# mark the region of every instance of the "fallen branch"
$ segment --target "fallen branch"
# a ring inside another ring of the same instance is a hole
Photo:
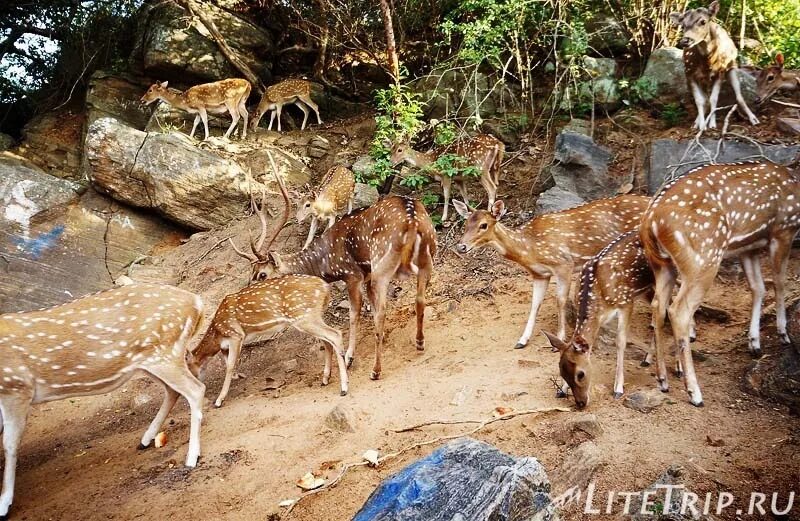
[[[531,409],[516,411],[498,417],[494,417],[483,420],[466,421],[452,421],[446,420],[429,422],[394,431],[395,432],[403,432],[427,425],[463,423],[480,423],[469,431],[457,434],[437,437],[408,445],[395,452],[387,454],[377,460],[376,468],[390,460],[395,459],[409,451],[426,446],[471,435],[493,423],[509,420],[519,416],[555,412],[570,412],[572,408],[562,407],[551,407],[547,408]],[[304,493],[288,508],[283,517],[287,517],[303,499],[334,487],[350,469],[370,465],[369,461],[360,461],[344,464],[335,478],[321,487]]]
[[[772,102],[781,105],[800,109],[800,105],[798,104],[771,99]]]

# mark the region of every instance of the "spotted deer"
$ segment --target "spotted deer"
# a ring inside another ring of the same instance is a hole
[[[407,141],[400,141],[392,145],[391,152],[391,162],[395,167],[405,162],[417,168],[425,168],[431,166],[442,154],[453,154],[467,159],[469,165],[477,167],[480,172],[480,182],[487,192],[489,201],[489,209],[494,204],[497,192],[500,170],[505,149],[505,145],[493,136],[485,134],[479,134],[469,139],[425,153],[414,150]],[[434,170],[430,173],[442,186],[445,204],[442,218],[445,222],[448,218],[452,184],[455,183],[459,189],[465,202],[469,204],[466,189],[466,177],[451,177]]]
[[[163,385],[166,393],[160,409],[141,439],[140,448],[150,446],[180,394],[188,401],[191,415],[187,467],[195,467],[200,453],[200,428],[205,387],[191,372],[186,363],[186,348],[202,317],[203,304],[198,296],[177,288],[152,284],[134,284],[84,297],[62,305],[36,311],[0,315],[0,407],[5,458],[2,493],[0,497],[0,518],[6,519],[13,500],[17,454],[31,404],[110,392],[124,384],[138,371],[144,372]]]
[[[302,249],[306,249],[313,239],[316,232],[318,220],[325,218],[328,222],[327,228],[331,227],[335,221],[336,215],[346,208],[348,213],[352,211],[355,183],[355,176],[351,170],[342,166],[333,166],[326,174],[317,190],[311,190],[309,195],[304,198],[300,203],[296,217],[298,222],[303,222],[310,214],[312,218],[308,236]]]
[[[246,103],[251,91],[251,85],[247,80],[235,78],[194,86],[183,92],[168,88],[168,82],[156,83],[151,86],[141,99],[142,102],[149,105],[157,100],[161,100],[177,108],[195,115],[190,137],[194,137],[195,132],[199,122],[203,122],[205,134],[205,140],[209,139],[208,114],[222,114],[229,113],[233,121],[223,137],[228,138],[235,129],[241,116],[243,120],[241,138],[246,138],[248,115]]]
[[[752,112],[743,98],[737,72],[737,60],[738,52],[733,41],[725,30],[712,20],[719,10],[719,2],[715,0],[707,7],[686,10],[682,13],[674,12],[669,15],[672,23],[682,28],[682,35],[677,46],[684,50],[683,59],[688,86],[693,96],[698,113],[693,128],[703,131],[716,128],[716,113],[718,98],[723,80],[726,75],[733,89],[739,109],[742,115],[747,117],[751,125],[756,125],[760,122]],[[707,117],[705,111],[707,104],[710,109]]]
[[[192,352],[189,358],[190,365],[202,370],[214,355],[222,352],[226,365],[225,379],[220,393],[215,402],[215,407],[220,407],[227,396],[241,350],[243,344],[256,336],[278,333],[290,326],[323,341],[326,351],[322,383],[328,385],[330,378],[332,357],[336,355],[339,371],[342,397],[348,393],[348,377],[343,357],[341,332],[326,324],[323,317],[330,300],[330,290],[327,284],[317,277],[304,275],[287,275],[260,281],[224,298],[217,310],[210,326],[201,341]],[[246,257],[246,253],[240,251],[230,239],[235,250]]]
[[[647,206],[649,198],[635,195],[622,195],[617,197],[590,202],[575,208],[538,216],[517,229],[508,228],[499,221],[506,211],[503,201],[496,201],[490,211],[480,210],[471,212],[467,205],[459,201],[454,201],[455,208],[466,220],[464,233],[456,249],[462,254],[485,244],[493,246],[503,257],[520,265],[528,271],[533,278],[531,310],[525,329],[516,346],[517,350],[526,346],[534,330],[537,313],[545,295],[551,277],[556,277],[558,308],[558,338],[566,339],[566,310],[570,287],[570,277],[586,261],[596,254],[620,234],[637,228],[641,214]]]
[[[800,91],[800,70],[784,70],[784,58],[782,54],[778,53],[775,58],[774,64],[764,68],[758,73],[757,80],[756,104],[761,104],[766,101],[780,90],[789,91]]]
[[[322,123],[319,112],[319,107],[311,98],[311,83],[305,80],[295,79],[288,79],[280,82],[267,88],[258,104],[251,120],[252,130],[256,129],[263,115],[268,111],[272,111],[268,128],[270,131],[277,114],[277,130],[281,132],[281,123],[280,119],[283,106],[289,104],[295,104],[304,114],[301,130],[305,129],[309,114],[307,107],[311,108],[316,114],[318,124]]]
[[[767,247],[772,268],[775,294],[777,332],[784,343],[790,342],[786,331],[785,286],[787,265],[792,242],[800,226],[800,182],[788,168],[769,162],[754,162],[703,166],[666,185],[654,198],[642,217],[640,234],[645,254],[654,273],[655,293],[653,304],[657,369],[657,376],[662,392],[669,389],[663,352],[664,340],[662,331],[669,301],[678,276],[681,280],[680,288],[669,306],[670,321],[684,370],[684,383],[693,405],[702,406],[703,400],[693,364],[689,335],[690,321],[713,282],[722,261],[725,257],[740,256],[753,296],[753,306],[750,330],[750,350],[754,356],[761,356],[758,322],[765,290],[759,265],[759,250]]]
[[[350,323],[348,348],[345,354],[346,366],[350,366],[354,358],[356,336],[362,302],[361,286],[365,286],[374,316],[376,339],[375,360],[371,374],[373,380],[380,378],[386,302],[389,285],[393,279],[417,275],[416,312],[416,348],[424,351],[424,333],[423,329],[426,291],[433,268],[433,257],[436,251],[436,237],[432,221],[421,202],[405,197],[393,196],[382,199],[370,207],[354,211],[343,217],[321,235],[313,240],[307,249],[294,254],[282,255],[269,249],[288,219],[289,198],[283,183],[279,178],[279,186],[285,202],[284,215],[271,238],[266,242],[267,229],[263,205],[259,212],[262,229],[258,242],[250,242],[251,251],[246,255],[252,266],[252,280],[257,282],[279,274],[305,274],[317,276],[328,282],[343,280],[347,287],[350,306]]]

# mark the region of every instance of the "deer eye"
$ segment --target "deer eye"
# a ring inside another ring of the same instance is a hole
[[[773,75],[769,75],[767,78],[767,81],[773,81],[774,77]]]
[[[260,272],[258,275],[258,280],[261,281],[265,280],[267,278],[267,274],[264,272]]]
[[[585,372],[581,370],[580,372],[579,370],[576,376],[578,382],[582,381],[585,377]]]
[[[488,224],[484,222],[485,223],[481,223],[481,225],[479,227],[480,230],[486,230],[488,228]]]
[[[702,26],[706,25],[706,21],[705,20],[701,20],[700,23],[701,27]]]

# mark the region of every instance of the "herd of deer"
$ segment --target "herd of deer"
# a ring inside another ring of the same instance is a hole
[[[0,315],[0,413],[5,457],[0,519],[6,519],[13,497],[17,452],[31,404],[108,392],[121,386],[140,370],[165,386],[165,400],[141,439],[140,449],[150,446],[180,395],[188,400],[191,418],[186,466],[195,467],[200,453],[199,437],[205,386],[201,381],[208,361],[219,353],[226,364],[225,379],[215,405],[221,406],[229,390],[242,345],[257,336],[292,327],[322,340],[326,350],[322,384],[329,384],[333,357],[337,361],[341,396],[348,393],[348,370],[354,358],[363,289],[374,314],[376,347],[371,379],[380,378],[388,288],[394,278],[416,277],[416,349],[423,350],[426,295],[437,247],[434,225],[422,203],[406,197],[387,196],[368,208],[352,211],[354,173],[341,166],[330,169],[321,186],[298,205],[297,222],[313,217],[303,250],[287,256],[270,249],[289,218],[291,203],[285,186],[271,160],[284,204],[283,214],[269,239],[265,201],[250,200],[262,231],[244,252],[230,239],[233,249],[252,264],[251,284],[222,300],[204,335],[196,342],[204,308],[201,297],[175,287],[150,284],[122,286],[49,309]],[[579,409],[590,403],[592,358],[600,327],[613,316],[618,316],[615,398],[622,395],[624,350],[634,301],[639,298],[651,301],[657,380],[662,391],[668,391],[664,330],[665,317],[669,312],[678,370],[693,405],[704,405],[693,364],[690,339],[694,315],[726,257],[739,257],[752,293],[752,312],[749,333],[751,354],[760,355],[760,314],[765,291],[759,255],[766,249],[773,272],[777,333],[786,342],[785,280],[791,244],[800,227],[800,175],[769,161],[701,166],[663,187],[655,196],[621,195],[535,218],[516,229],[500,222],[507,209],[503,201],[495,200],[504,145],[486,134],[456,145],[456,152],[479,168],[489,201],[488,210],[473,210],[465,201],[452,201],[465,223],[464,233],[456,248],[463,253],[487,244],[528,271],[533,279],[530,316],[516,347],[524,348],[534,332],[537,314],[551,278],[555,278],[558,307],[558,334],[543,332],[560,355],[559,370],[564,382],[562,394],[570,388]],[[168,91],[166,83],[152,85],[142,100],[163,99],[196,115],[191,135],[202,120],[208,137],[207,114],[229,112],[233,119],[227,137],[242,118],[244,138],[249,117],[244,105],[251,88],[245,80],[228,80],[179,92]],[[251,122],[254,126],[267,109],[280,120],[281,105],[292,101],[320,113],[310,97],[309,82],[293,80],[268,88]],[[715,4],[673,16],[683,26],[685,46],[706,57],[702,41],[710,34],[716,42],[724,32],[710,21],[716,11]],[[341,331],[326,324],[323,317],[330,300],[329,282],[344,281],[350,303],[349,339],[345,350]],[[705,95],[688,62],[697,62],[697,55],[687,57],[687,76],[698,104],[698,126],[712,125],[721,74],[711,72],[710,117],[704,117]],[[783,70],[780,54],[774,66],[764,70],[759,80],[760,102],[781,88],[798,88],[797,77]],[[442,151],[420,154],[405,141],[392,146],[391,160],[421,167],[431,164]],[[572,274],[580,271],[577,324],[568,337],[566,313]],[[466,198],[464,180],[438,176],[444,188],[446,219],[452,180]],[[318,219],[327,220],[327,230],[315,238]],[[742,111],[751,121],[755,118],[742,101]]]

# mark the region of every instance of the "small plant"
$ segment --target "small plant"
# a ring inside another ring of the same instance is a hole
[[[439,201],[439,195],[429,192],[425,192],[420,199],[424,206],[428,208],[433,208],[437,206]]]
[[[456,125],[451,122],[443,122],[435,126],[434,131],[434,142],[436,146],[446,146],[455,142],[459,135],[459,131]]]
[[[685,118],[687,113],[681,104],[677,103],[667,103],[660,112],[660,119],[666,124],[667,128],[675,127]]]
[[[434,162],[422,169],[424,171],[434,171],[452,178],[456,176],[467,177],[480,177],[480,170],[466,158],[452,153],[443,153]]]
[[[408,174],[401,178],[400,183],[401,185],[409,187],[416,190],[423,186],[429,182],[429,178],[423,174],[421,170],[417,170],[410,174]]]
[[[657,87],[655,83],[651,78],[645,77],[641,77],[632,82],[626,78],[621,79],[616,83],[623,94],[623,103],[628,106],[636,104],[648,103],[656,97]]]

